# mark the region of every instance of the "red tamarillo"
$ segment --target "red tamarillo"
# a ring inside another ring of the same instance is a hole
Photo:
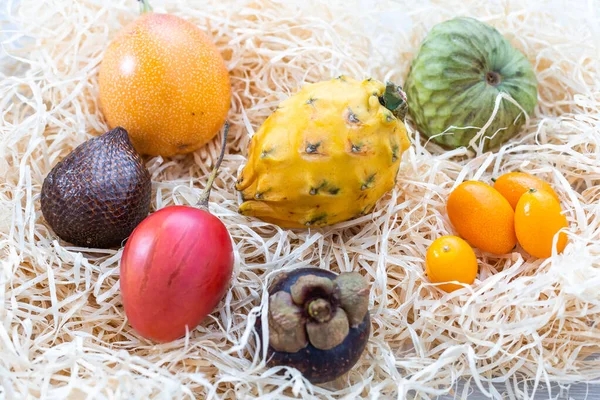
[[[211,188],[224,155],[229,126],[226,122],[221,153],[196,207],[186,206],[172,206],[166,207],[149,216],[137,226],[126,244],[121,261],[121,288],[124,308],[130,324],[140,335],[158,342],[168,342],[185,335],[186,329],[191,331],[213,310],[222,298],[230,283],[234,259],[231,238],[224,224],[208,211],[208,201]]]

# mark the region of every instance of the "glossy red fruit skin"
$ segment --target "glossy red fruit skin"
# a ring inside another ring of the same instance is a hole
[[[190,332],[215,308],[224,295],[230,283],[234,260],[231,237],[223,223],[207,211],[189,206],[168,206],[149,216],[138,225],[126,243],[121,261],[121,289],[123,305],[130,324],[140,335],[157,342],[169,342],[185,335],[187,326]]]

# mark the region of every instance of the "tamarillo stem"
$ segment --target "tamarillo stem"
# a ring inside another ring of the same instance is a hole
[[[197,204],[197,207],[208,210],[209,200],[211,189],[218,172],[220,166],[224,157],[229,129],[229,124],[226,120],[224,127],[224,130],[221,149],[219,157],[210,175],[205,188],[201,195]]]

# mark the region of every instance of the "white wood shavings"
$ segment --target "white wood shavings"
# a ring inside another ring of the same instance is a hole
[[[39,200],[42,181],[52,167],[81,142],[107,129],[98,104],[98,68],[105,48],[120,28],[137,17],[135,0],[19,0],[0,4],[10,25],[3,33],[0,75],[0,205],[0,397],[171,399],[175,398],[272,399],[301,398],[353,399],[361,397],[402,398],[416,391],[423,399],[454,391],[458,380],[467,381],[458,398],[475,388],[500,398],[490,383],[507,382],[510,397],[524,395],[515,382],[527,381],[527,395],[551,382],[600,381],[600,359],[587,357],[600,350],[600,27],[595,1],[397,1],[153,0],[154,11],[172,13],[191,21],[211,35],[226,59],[233,87],[229,149],[211,197],[210,210],[226,224],[233,238],[236,264],[231,288],[215,312],[185,338],[161,346],[140,338],[127,323],[119,295],[119,251],[75,248],[57,239],[40,215]],[[468,153],[464,148],[446,152],[425,140],[407,123],[413,145],[404,155],[397,186],[370,215],[316,231],[289,231],[237,214],[238,197],[233,188],[249,139],[280,101],[296,91],[302,83],[328,79],[342,73],[359,79],[371,76],[402,83],[422,39],[434,24],[458,15],[473,16],[498,28],[533,63],[539,83],[539,105],[518,137],[494,153]],[[470,178],[485,181],[515,169],[530,172],[548,181],[559,195],[569,223],[569,243],[563,254],[539,261],[520,251],[498,257],[477,252],[481,269],[473,286],[448,294],[438,290],[425,276],[423,260],[428,246],[440,235],[455,233],[445,213],[445,201],[455,185]],[[263,349],[256,348],[255,321],[266,323],[267,287],[279,271],[312,265],[337,271],[362,271],[371,283],[372,334],[363,357],[349,374],[329,384],[313,387],[295,369],[265,368]],[[145,160],[153,179],[152,209],[194,203],[217,156],[219,138],[192,155]]]

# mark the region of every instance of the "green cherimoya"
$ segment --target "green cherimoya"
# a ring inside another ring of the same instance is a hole
[[[420,131],[437,143],[450,148],[480,144],[480,140],[484,140],[483,149],[495,148],[514,136],[526,119],[521,109],[508,99],[502,98],[496,115],[483,134],[473,140],[492,115],[498,95],[503,92],[511,96],[529,116],[537,102],[537,81],[532,67],[527,58],[493,27],[472,18],[460,17],[436,25],[424,40],[417,56],[413,61],[405,84],[410,114]]]

